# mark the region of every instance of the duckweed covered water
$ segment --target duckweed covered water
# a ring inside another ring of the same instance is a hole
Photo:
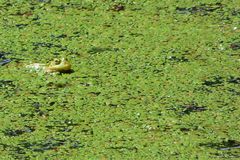
[[[240,77],[239,73],[240,55],[240,1],[214,0],[191,1],[187,0],[183,2],[175,0],[164,1],[86,0],[81,1],[73,0],[33,0],[29,1],[1,1],[0,40],[0,124],[0,159],[93,159],[185,159],[240,159],[240,122],[239,118],[240,110]],[[72,64],[73,73],[56,75],[44,75],[28,71],[24,66],[33,63],[45,63],[59,57],[67,57]]]

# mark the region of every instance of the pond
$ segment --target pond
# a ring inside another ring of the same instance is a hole
[[[239,106],[240,102],[240,2],[223,0],[182,1],[174,0],[165,1],[101,0],[59,0],[23,0],[21,1],[1,1],[0,40],[0,138],[0,153],[1,159],[41,159],[45,160],[58,159],[89,159],[93,160],[122,159],[240,159],[240,110]],[[26,66],[35,63],[48,64],[51,60],[65,58],[70,62],[72,71],[67,73],[49,74],[34,72],[30,72]]]

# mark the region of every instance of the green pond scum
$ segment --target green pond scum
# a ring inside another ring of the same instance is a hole
[[[0,156],[0,160],[89,160],[140,160],[149,159],[160,160],[169,159],[185,160],[189,159],[210,160],[240,159],[240,27],[240,0],[202,0],[198,1],[188,0],[181,1],[177,0],[61,0],[0,0],[0,7]],[[56,58],[66,57],[71,64],[73,72],[69,73],[53,74],[39,74],[35,72],[30,72],[25,66],[34,63],[41,63],[46,64]]]

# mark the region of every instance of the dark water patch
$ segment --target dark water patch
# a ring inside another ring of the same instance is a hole
[[[3,66],[11,62],[13,60],[6,58],[6,55],[11,54],[8,52],[0,51],[0,66]]]
[[[7,129],[3,131],[4,135],[7,136],[11,137],[16,136],[22,135],[22,134],[26,133],[30,133],[36,130],[32,127],[27,126],[22,129]]]
[[[0,144],[1,148],[5,151],[8,151],[9,155],[10,155],[16,159],[21,159],[28,160],[32,159],[33,157],[30,158],[29,154],[29,150],[31,152],[42,153],[46,151],[51,150],[57,151],[58,149],[58,147],[60,147],[64,145],[68,145],[69,147],[69,149],[74,149],[83,148],[85,145],[81,142],[79,140],[69,139],[61,139],[49,138],[45,140],[43,140],[30,142],[25,140],[21,141],[20,142],[18,145],[12,145],[1,143]]]
[[[49,111],[53,111],[53,109],[46,111],[39,111],[38,114],[39,116],[44,117],[48,117],[49,115],[48,111],[49,113]]]
[[[61,48],[62,46],[60,45],[56,45],[52,43],[42,42],[35,42],[34,41],[33,46],[40,47],[45,47],[49,48],[54,47]]]
[[[65,4],[65,8],[73,8],[79,10],[84,10],[93,11],[96,7],[97,6],[93,3],[77,3],[69,2]]]
[[[59,146],[60,147],[65,145],[69,145],[69,148],[73,149],[76,148],[81,148],[85,146],[79,141],[77,140],[67,139],[63,139],[49,138],[47,139],[33,142],[23,141],[20,142],[19,145],[20,148],[30,150],[34,152],[40,152],[42,153],[49,150],[57,150]]]
[[[189,62],[189,61],[188,57],[187,59],[185,55],[189,54],[189,51],[187,50],[182,51],[174,48],[170,48],[172,49],[165,49],[161,51],[164,56],[165,54],[164,59],[163,65],[169,62],[172,63],[176,63]],[[178,54],[181,53],[181,55]]]
[[[52,150],[56,149],[61,146],[65,144],[66,142],[66,140],[55,139],[53,138],[48,138],[50,139],[42,140],[43,141],[30,142],[24,141],[20,142],[19,146],[22,148],[32,150],[30,151],[39,152],[44,152],[48,150]]]
[[[13,60],[9,59],[3,59],[5,60],[0,60],[0,66],[3,66],[11,62]]]
[[[67,35],[65,34],[62,34],[58,35],[51,35],[51,38],[56,39],[62,39],[67,37]]]
[[[51,3],[53,1],[51,0],[38,0],[38,2],[45,3]]]
[[[234,16],[239,16],[240,14],[240,9],[233,9],[231,13],[233,17]]]
[[[189,128],[184,127],[179,129],[181,130],[179,131],[184,132],[188,132],[192,130]]]
[[[112,108],[118,108],[122,107],[122,108],[126,106],[127,105],[123,102],[105,102],[104,104],[109,107]],[[124,99],[127,100],[128,100],[128,98]]]
[[[42,105],[38,102],[34,102],[32,105],[34,108],[38,110]]]
[[[154,69],[153,72],[154,74],[158,74],[164,71],[160,69]]]
[[[80,3],[68,2],[63,4],[57,5],[52,5],[53,8],[57,8],[55,9],[60,12],[65,12],[66,9],[71,8],[77,9],[80,10],[87,10],[91,11],[95,9],[96,7],[95,3]]]
[[[93,54],[102,53],[107,51],[111,51],[115,52],[119,51],[119,48],[111,48],[105,47],[107,48],[101,47],[93,47],[87,51],[89,54]]]
[[[89,87],[93,85],[90,83],[84,82],[80,82],[79,85],[87,87]],[[88,78],[86,77],[81,77],[84,78]]]
[[[181,110],[183,110],[179,113],[182,115],[187,115],[193,112],[200,112],[205,111],[208,109],[204,106],[199,106],[196,104],[192,104],[188,105],[180,106]]]
[[[94,133],[92,128],[88,127],[85,128],[80,131],[85,135],[93,135]]]
[[[239,84],[240,84],[240,77],[236,77],[230,76],[227,81],[228,83]]]
[[[9,52],[1,51],[0,52],[0,59],[6,59],[6,56],[12,53]]]
[[[214,153],[214,157],[220,158],[224,160],[225,158],[225,160],[232,159],[239,159],[240,158],[240,154],[237,152],[238,153],[233,153],[229,151],[226,152],[225,150],[224,153]]]
[[[62,127],[58,127],[60,128],[56,131],[59,132],[71,132],[73,128],[68,127],[64,126],[60,126]]]
[[[98,96],[102,93],[100,92],[89,92],[88,94],[92,96]]]
[[[205,86],[201,86],[199,87],[194,89],[194,92],[202,92],[209,93],[213,93],[213,91],[208,88],[208,87],[204,85]]]
[[[70,120],[68,119],[62,122],[63,121],[56,121],[52,123],[54,123],[53,125],[49,125],[45,126],[48,130],[51,130],[56,128],[58,132],[69,132],[75,127],[73,126],[77,126],[78,124],[73,122],[73,120]]]
[[[214,77],[209,80],[205,80],[203,83],[203,85],[213,87],[223,85],[224,81],[223,77],[217,76]]]
[[[39,22],[37,21],[32,24],[34,24],[38,26],[39,26],[43,25]]]
[[[231,93],[231,94],[239,96],[240,94],[240,92],[239,91],[235,91],[237,90],[232,88],[227,90]]]
[[[0,58],[5,58],[5,55],[10,54],[8,52],[0,51]]]
[[[42,107],[42,106],[39,102],[35,102],[31,105],[34,107],[34,111],[38,113],[42,112],[41,111],[40,107]]]
[[[75,35],[80,35],[82,33],[79,31],[77,31],[72,33]]]
[[[4,151],[8,151],[9,155],[10,155],[15,159],[19,159],[30,160],[30,158],[27,154],[26,156],[26,151],[22,148],[17,146],[5,144],[4,143],[0,143],[0,147],[1,145]]]
[[[119,105],[117,104],[110,103],[107,105],[113,108],[119,107]]]
[[[67,6],[63,4],[56,6],[54,6],[57,10],[58,11],[64,12]]]
[[[9,80],[0,80],[0,87],[2,95],[4,95],[4,98],[8,98],[9,97],[15,96],[16,92],[20,91],[19,90],[18,86],[13,82],[15,81]]]
[[[6,2],[0,5],[2,5],[2,8],[12,7],[14,4],[13,2]]]
[[[41,110],[42,105],[38,102],[35,102],[31,105],[35,108],[34,109],[35,114],[30,114],[33,116],[36,114],[40,116],[44,116],[45,117],[49,115],[47,111],[45,111]]]
[[[142,36],[144,35],[141,33],[135,33],[131,32],[131,33],[128,34],[135,37]],[[123,34],[123,36],[124,36],[124,35]]]
[[[16,24],[15,26],[20,29],[22,29],[26,27],[27,26],[29,25],[27,24]]]
[[[190,61],[186,58],[182,56],[182,57],[171,56],[167,58],[169,59],[167,60],[174,62],[188,62]]]
[[[211,148],[215,148],[215,149],[224,151],[227,150],[236,149],[240,149],[240,141],[232,140],[226,140],[228,141],[223,141],[219,143],[210,143],[200,144],[200,146],[206,146]]]
[[[128,151],[133,152],[138,152],[138,148],[136,147],[132,147],[118,146],[111,146],[113,147],[109,147],[105,149],[110,149],[115,150],[121,153],[124,152]]]
[[[34,42],[33,45],[34,46],[33,50],[36,50],[41,47],[51,48],[55,47],[56,48],[60,48],[59,52],[60,51],[64,51],[67,50],[67,47],[64,47],[64,46],[51,43],[43,42]]]
[[[49,102],[49,106],[53,106],[56,102],[52,101],[53,102]]]
[[[77,124],[78,123],[74,123],[72,119],[67,119],[63,121],[63,125],[64,124],[68,126],[76,126]]]
[[[125,6],[122,4],[114,4],[111,8],[111,10],[119,12],[120,11],[124,11],[125,10]]]
[[[22,117],[26,117],[30,114],[24,113],[19,113],[19,116]],[[34,115],[31,115],[32,118]]]
[[[194,103],[186,105],[173,106],[166,109],[169,110],[173,111],[179,116],[189,115],[190,114],[194,112],[202,112],[207,110],[207,107],[203,106],[199,106],[198,104]]]
[[[52,88],[64,88],[68,86],[69,84],[66,82],[62,83],[58,82],[59,83],[50,82],[48,84],[47,82],[47,87]]]
[[[32,18],[32,21],[36,21],[41,19],[40,16],[36,15]],[[40,24],[40,23],[39,22],[39,24]]]
[[[0,88],[7,88],[11,87],[12,88],[16,87],[12,80],[0,80]]]
[[[230,48],[233,50],[239,50],[240,48],[240,42],[235,42],[231,44],[230,43]]]
[[[70,140],[70,147],[68,148],[73,149],[75,149],[84,147],[84,143],[83,145],[80,141],[76,140]]]
[[[22,12],[18,11],[18,12],[14,14],[10,14],[10,15],[17,16],[23,16],[28,17],[33,15],[34,14],[30,11]],[[32,8],[32,10],[33,10],[33,9]]]
[[[179,14],[193,14],[208,15],[210,13],[223,8],[224,6],[224,5],[220,3],[217,3],[213,4],[202,4],[197,6],[191,7],[176,7],[176,12]]]

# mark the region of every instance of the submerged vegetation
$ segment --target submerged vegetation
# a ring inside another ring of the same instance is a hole
[[[0,138],[0,159],[101,159],[215,159],[240,159],[240,71],[240,2],[225,0],[180,1],[174,0],[163,1],[127,0],[62,0],[24,0],[20,1],[1,1],[0,40]],[[66,57],[71,63],[71,67],[74,72],[57,74],[40,74],[28,71],[25,66],[32,63],[49,63],[52,59]]]

